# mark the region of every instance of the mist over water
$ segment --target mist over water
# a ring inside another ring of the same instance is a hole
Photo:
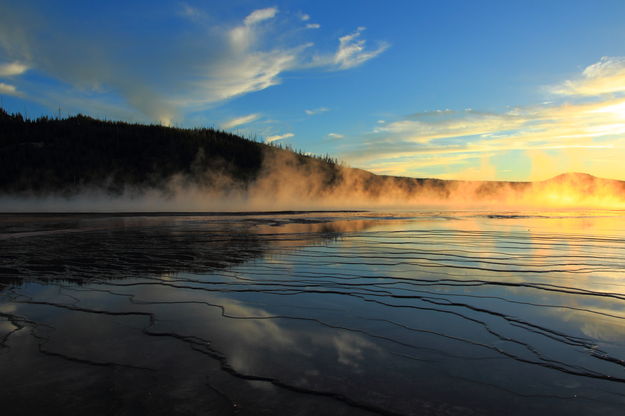
[[[210,212],[293,210],[347,210],[484,209],[625,209],[625,182],[600,178],[581,173],[564,174],[543,181],[529,182],[443,180],[373,175],[369,172],[313,158],[304,159],[291,152],[277,150],[264,152],[261,168],[253,181],[243,182],[231,177],[227,165],[220,169],[195,172],[193,176],[176,174],[154,187],[125,187],[121,193],[106,192],[102,187],[85,186],[66,191],[62,194],[51,192],[8,194],[0,196],[0,211],[5,212]]]
[[[107,414],[126,411],[155,414],[361,414],[502,415],[548,414],[620,415],[625,404],[625,262],[625,220],[621,211],[497,211],[387,212],[227,215],[0,215],[0,243],[3,262],[0,271],[0,396],[11,414],[27,414],[53,408],[69,413]]]

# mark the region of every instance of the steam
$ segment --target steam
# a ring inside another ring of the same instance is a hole
[[[0,205],[5,212],[57,212],[61,211],[90,212],[133,211],[137,212],[198,211],[244,211],[362,209],[388,210],[453,209],[495,209],[499,210],[584,208],[625,209],[625,182],[600,178],[580,173],[564,174],[548,180],[533,182],[469,181],[412,178],[375,175],[367,171],[329,163],[321,159],[305,158],[294,153],[273,148],[265,152],[262,169],[253,182],[241,182],[228,175],[228,167],[202,172],[198,181],[182,174],[173,175],[162,188],[149,190],[127,189],[122,195],[113,197],[100,189],[83,189],[73,197],[50,196],[42,198],[34,196],[0,197]]]

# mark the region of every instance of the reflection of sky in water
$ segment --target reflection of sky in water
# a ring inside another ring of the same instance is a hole
[[[622,217],[614,213],[538,213],[536,214],[449,213],[439,214],[321,214],[247,218],[174,217],[115,219],[108,228],[106,217],[77,221],[11,226],[4,225],[8,276],[18,283],[0,289],[0,365],[6,375],[0,387],[23,380],[39,368],[39,381],[11,390],[21,398],[49,384],[69,386],[41,404],[63,401],[63,395],[81,396],[82,387],[71,380],[83,376],[93,388],[113,385],[119,405],[137,402],[138,411],[169,413],[183,409],[228,414],[235,408],[244,414],[253,414],[259,402],[269,413],[346,413],[370,410],[403,414],[482,414],[523,414],[548,411],[553,414],[620,414],[625,403],[625,294],[623,289],[625,234]],[[112,400],[107,394],[84,396],[96,410]],[[74,282],[46,279],[71,278]]]

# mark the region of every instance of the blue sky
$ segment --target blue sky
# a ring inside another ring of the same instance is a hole
[[[132,1],[25,1],[0,3],[0,99],[7,110],[31,116],[82,113],[103,118],[168,124],[186,127],[211,126],[314,153],[334,155],[349,164],[379,173],[424,177],[479,179],[544,179],[565,171],[582,171],[605,177],[625,179],[625,36],[625,1],[402,1],[384,3],[377,1]]]

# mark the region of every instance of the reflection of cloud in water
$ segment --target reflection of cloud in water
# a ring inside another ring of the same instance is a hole
[[[234,331],[237,341],[234,348],[237,349],[241,348],[243,343],[250,348],[255,348],[261,340],[263,347],[274,351],[293,348],[296,343],[292,333],[282,328],[277,321],[273,319],[269,319],[272,315],[266,311],[257,307],[245,305],[238,301],[222,297],[211,297],[209,302],[220,305],[224,308],[225,315],[237,318],[252,318],[250,319],[237,319],[235,323],[229,318],[224,319],[223,331]],[[234,361],[243,360],[244,356],[234,357]]]
[[[0,342],[5,332],[16,330],[18,328],[9,321],[3,320],[0,317]]]
[[[595,339],[601,344],[608,343],[615,343],[625,346],[625,308],[622,301],[618,301],[614,299],[603,299],[591,300],[569,296],[552,299],[552,303],[562,306],[549,310],[545,310],[545,315],[552,319],[560,320],[578,329],[581,333],[590,338]]]
[[[587,315],[577,314],[571,314],[572,321],[577,321],[581,332],[590,337],[606,342],[614,342],[625,346],[625,322],[616,322],[610,319],[597,317],[590,317]],[[562,318],[566,319],[570,317],[565,316]]]
[[[359,369],[360,365],[364,358],[363,351],[366,349],[376,351],[380,351],[380,349],[374,344],[359,336],[355,336],[352,334],[341,333],[331,338],[336,348],[338,355],[338,362],[341,364]]]
[[[11,314],[16,312],[17,310],[17,305],[13,304],[0,304],[0,312],[2,313]]]
[[[224,349],[231,365],[237,370],[243,373],[255,373],[264,368],[273,372],[290,374],[294,371],[284,357],[288,357],[306,368],[305,374],[320,376],[316,355],[334,355],[338,363],[359,372],[361,363],[367,354],[381,354],[380,348],[360,334],[344,332],[337,328],[325,327],[321,322],[310,320],[297,309],[293,309],[289,315],[272,313],[260,306],[246,304],[239,300],[216,294],[198,294],[191,290],[177,290],[174,298],[166,288],[157,287],[139,292],[136,299],[136,303],[151,302],[158,306],[159,302],[176,303],[182,307],[187,304],[192,308],[185,312],[180,308],[173,312],[167,312],[167,320],[174,319],[178,322],[194,322],[194,332],[201,331],[211,335],[212,342]],[[216,317],[217,311],[223,318]],[[204,328],[197,328],[197,324]]]

